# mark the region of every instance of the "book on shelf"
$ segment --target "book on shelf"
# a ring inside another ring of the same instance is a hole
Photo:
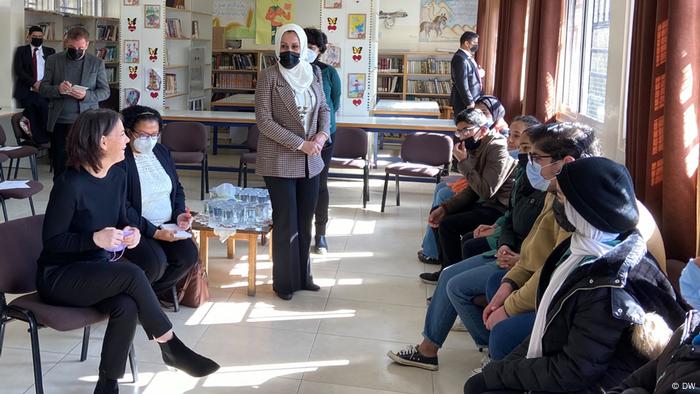
[[[402,81],[400,76],[377,76],[377,93],[402,93]]]
[[[256,84],[256,76],[253,74],[228,74],[225,73],[221,74],[212,74],[212,85],[214,88],[229,89],[254,89]]]
[[[451,94],[451,81],[447,80],[441,80],[436,79],[432,80],[407,80],[407,90],[408,94]]]
[[[381,57],[380,55],[378,62],[378,73],[402,73],[403,59],[400,57]]]
[[[106,62],[114,62],[118,53],[116,46],[105,46],[107,47],[98,48],[96,52],[96,57],[105,61]]]
[[[255,59],[256,55],[253,53],[219,53],[212,56],[212,64],[215,69],[224,70],[257,70]]]
[[[427,58],[429,59],[417,60],[408,60],[408,72],[414,74],[451,74],[451,60],[438,60],[434,58]]]
[[[112,67],[109,67],[105,68],[107,80],[108,80],[108,83],[112,83],[117,82],[116,79],[116,68]]]
[[[166,0],[166,7],[181,9],[185,9],[185,1],[183,0]]]
[[[197,20],[194,20],[191,22],[192,26],[192,33],[191,38],[194,39],[198,39],[199,37],[199,27],[198,22]]]
[[[117,41],[117,25],[104,24],[106,25],[96,25],[96,40],[101,41]]]
[[[176,74],[172,73],[166,73],[165,76],[165,93],[168,94],[173,94],[177,92],[177,78]]]
[[[167,37],[172,38],[185,38],[182,28],[180,19],[176,18],[166,18],[166,33]]]
[[[273,54],[263,54],[262,57],[262,69],[269,67],[276,64],[277,63],[277,59],[275,55]]]

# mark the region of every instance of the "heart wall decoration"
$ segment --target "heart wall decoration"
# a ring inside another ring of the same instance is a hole
[[[362,99],[353,99],[352,101],[353,105],[358,106],[360,106],[362,103]]]
[[[157,91],[152,91],[151,93],[150,91],[150,96],[155,99],[156,98],[159,96],[159,92]]]

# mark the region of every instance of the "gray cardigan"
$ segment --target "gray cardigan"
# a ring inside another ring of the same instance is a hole
[[[47,131],[53,131],[54,126],[67,100],[73,99],[72,97],[63,95],[59,93],[59,86],[65,79],[65,70],[67,62],[66,51],[49,56],[46,61],[44,78],[41,83],[39,91],[40,95],[49,100],[49,109],[47,123]],[[89,109],[94,109],[98,108],[100,102],[105,100],[110,96],[110,91],[103,60],[99,59],[93,55],[85,53],[84,62],[81,78],[80,85],[88,88],[86,95],[83,100],[79,101],[79,107],[81,113]]]

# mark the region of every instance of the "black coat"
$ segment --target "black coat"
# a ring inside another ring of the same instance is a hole
[[[451,61],[451,74],[452,84],[450,101],[453,108],[454,116],[475,102],[482,94],[481,79],[479,75],[479,71],[473,58],[469,59],[466,53],[460,49],[454,55]]]
[[[35,81],[34,80],[32,61],[32,50],[30,44],[18,47],[16,50],[13,61],[13,66],[15,77],[14,92],[13,97],[19,100],[24,99],[28,94]],[[53,48],[42,46],[43,52],[43,57],[45,61],[51,55],[55,54],[55,50]]]
[[[543,392],[597,393],[617,385],[632,372],[649,360],[632,345],[633,330],[643,321],[645,312],[656,312],[673,328],[683,321],[684,311],[676,301],[673,289],[653,258],[647,252],[645,242],[636,230],[609,252],[572,272],[555,295],[547,313],[547,323],[542,341],[542,358],[526,359],[529,338],[503,360],[492,362],[483,368],[483,372],[488,388],[492,390],[503,389]],[[560,259],[570,247],[570,238],[558,245],[543,266],[538,292],[538,305]]]
[[[128,221],[139,228],[140,232],[147,237],[152,238],[157,228],[156,226],[141,215],[142,209],[142,201],[139,175],[138,171],[131,148],[128,145],[125,151],[125,160],[117,164],[125,170],[127,179],[127,200],[126,205]],[[168,149],[159,143],[152,150],[159,161],[170,178],[173,186],[171,191],[170,200],[172,211],[172,215],[171,220],[167,223],[176,223],[177,216],[185,212],[185,197],[184,190],[179,181],[175,165]]]
[[[680,327],[676,331],[662,354],[639,369],[623,381],[621,385],[609,391],[608,394],[637,393],[674,394],[680,390],[693,388],[700,393],[700,348],[691,344],[693,338],[700,334],[700,312],[692,311],[687,316],[685,323]],[[694,387],[688,386],[694,384]]]

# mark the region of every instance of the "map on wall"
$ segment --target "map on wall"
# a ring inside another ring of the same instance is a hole
[[[213,27],[223,27],[225,32],[225,38],[229,40],[255,37],[255,0],[239,0],[235,1],[223,0],[214,0],[213,5]]]
[[[458,41],[460,37],[465,31],[471,30],[476,31],[478,0],[421,0],[419,30],[419,40],[422,42],[445,41]]]

